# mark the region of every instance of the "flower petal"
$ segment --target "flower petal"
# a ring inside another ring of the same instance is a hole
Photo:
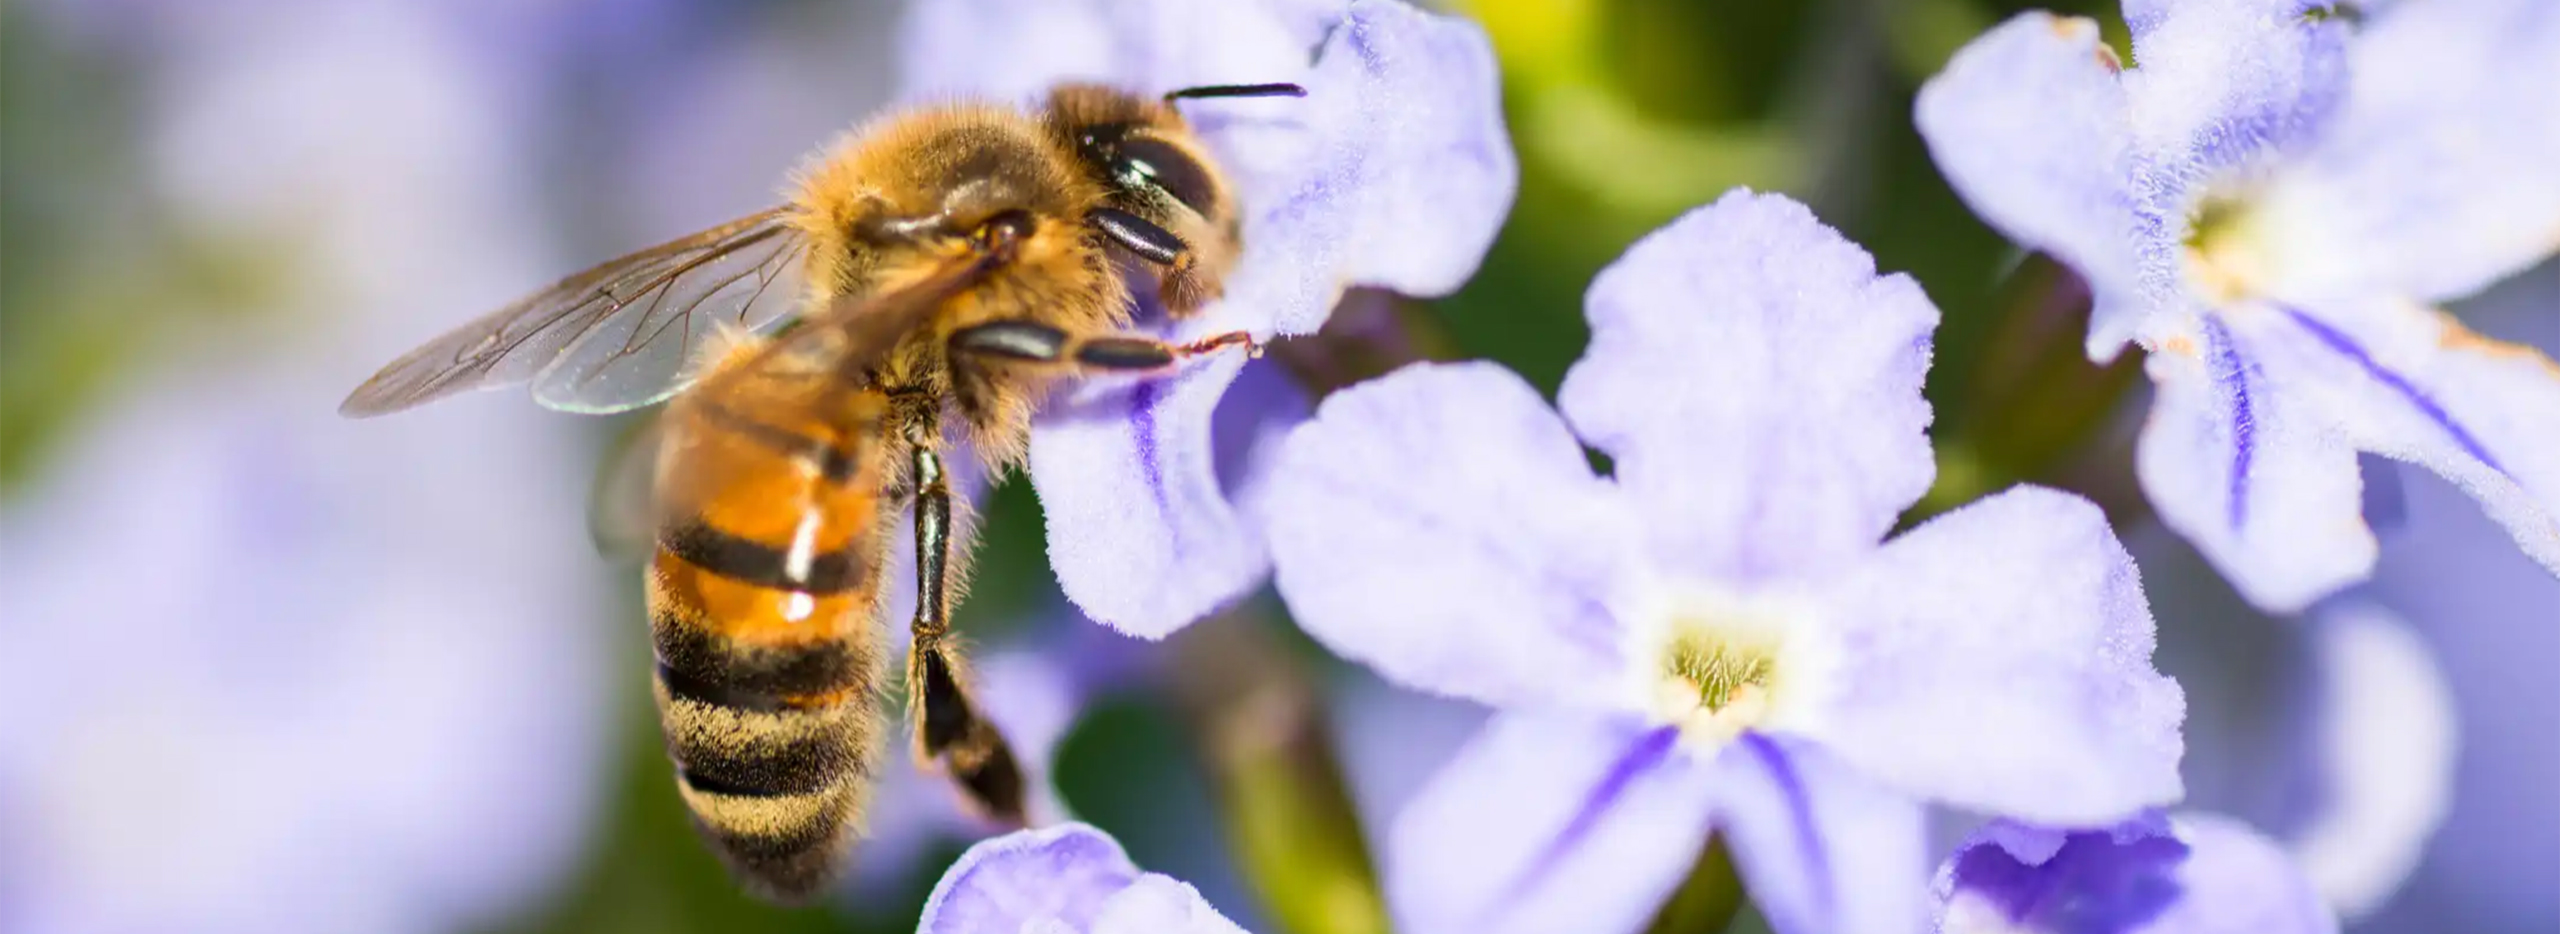
[[[1410,933],[1578,931],[1605,934],[1640,931],[1703,851],[1707,838],[1709,802],[1706,770],[1676,748],[1677,735],[1666,728],[1647,728],[1633,719],[1553,710],[1501,713],[1420,792],[1388,832],[1383,881],[1399,930]]]
[[[2132,32],[2136,68],[2122,75],[2132,126],[2131,190],[2136,193],[2132,239],[2138,273],[2151,312],[2135,331],[2147,346],[2157,346],[2162,330],[2178,331],[2197,300],[2189,272],[2196,221],[2209,207],[2205,199],[2261,176],[2278,160],[2309,147],[2330,121],[2346,88],[2345,44],[2350,24],[2324,0],[2127,0],[2124,16]]]
[[[1938,312],[1908,276],[1876,276],[1871,258],[1790,199],[1738,190],[1644,238],[1596,279],[1588,299],[1593,342],[1565,380],[1560,403],[1583,437],[1615,458],[1617,481],[1647,507],[1649,537],[1658,559],[1674,568],[1726,580],[1820,573],[1872,550],[1902,510],[1926,491],[1935,472],[1925,431],[1931,412],[1920,394]]]
[[[1458,749],[1481,730],[1492,712],[1480,704],[1401,689],[1361,671],[1329,678],[1328,702],[1337,753],[1349,792],[1363,826],[1383,827],[1414,797],[1432,775],[1454,757]]]
[[[1938,871],[1938,930],[1944,934],[2009,934],[2026,931],[2068,934],[2098,930],[2118,934],[2186,934],[2190,932],[2250,932],[2254,934],[2333,934],[2339,926],[2277,845],[2238,822],[2211,814],[2189,813],[2166,819],[2148,815],[2105,830],[2060,833],[1997,823],[1966,842]],[[2023,837],[2043,842],[2031,852],[2022,852],[2010,843]]]
[[[1181,321],[1146,320],[1145,330],[1180,342],[1238,329],[1260,336],[1315,331],[1348,285],[1368,283],[1426,295],[1449,291],[1471,274],[1507,208],[1517,173],[1500,124],[1490,48],[1473,25],[1386,2],[1191,3],[1168,0],[1019,11],[995,0],[970,0],[917,12],[910,29],[947,47],[1030,48],[1080,30],[1099,36],[1092,60],[1039,64],[1017,93],[1072,74],[1152,91],[1202,83],[1304,82],[1307,100],[1201,100],[1185,108],[1238,184],[1245,208],[1244,250],[1220,301]],[[1257,586],[1268,567],[1254,501],[1263,445],[1304,415],[1304,402],[1270,366],[1246,367],[1247,401],[1219,402],[1242,362],[1221,357],[1164,380],[1084,386],[1035,425],[1030,457],[1050,526],[1052,558],[1067,594],[1092,617],[1134,635],[1160,637]],[[1428,199],[1430,223],[1422,223],[1414,199]],[[1310,71],[1308,49],[1320,37],[1324,43]],[[1211,424],[1219,425],[1221,448],[1210,447]],[[973,62],[985,53],[943,56]]]
[[[1260,335],[1313,333],[1346,288],[1363,284],[1426,297],[1452,291],[1471,276],[1506,216],[1519,173],[1501,117],[1498,68],[1483,30],[1460,18],[1430,14],[1395,0],[1286,0],[1275,2],[957,0],[918,6],[907,22],[905,77],[911,96],[965,92],[1028,101],[1061,79],[1102,81],[1150,94],[1200,84],[1294,81],[1308,89],[1305,100],[1201,100],[1184,106],[1193,126],[1219,156],[1245,204],[1243,239],[1248,246],[1225,284],[1231,314],[1183,324],[1181,338],[1238,326]]]
[[[1305,3],[1199,2],[1192,0],[942,0],[910,5],[900,45],[902,84],[910,97],[969,94],[1007,101],[1032,101],[1059,82],[1074,80],[1107,83],[1150,95],[1189,85],[1293,80],[1306,69],[1306,50],[1312,43]]]
[[[1926,864],[1923,810],[1913,799],[1881,789],[1817,745],[1747,733],[1717,760],[1714,823],[1727,842],[1753,902],[1778,934],[1887,934],[1919,931],[1924,916]]]
[[[2332,11],[2330,0],[2126,0],[2124,14],[2132,35],[2136,68],[2124,75],[2138,150],[2150,154],[2154,169],[2194,181],[2227,169],[2247,167],[2311,143],[2346,93],[2348,21]]]
[[[1632,524],[1614,490],[1592,475],[1579,445],[1528,384],[1494,364],[1420,364],[1336,393],[1282,447],[1271,479],[1269,531],[1280,591],[1305,631],[1334,651],[1406,686],[1502,704],[1604,696],[1617,682],[1618,638],[1604,602],[1629,555]]]
[[[2335,934],[2339,927],[2337,919],[2279,845],[2236,820],[2203,812],[2184,812],[2171,817],[2171,831],[2191,849],[2177,874],[2184,895],[2150,929],[2162,933],[2191,931],[2244,931],[2271,934]]]
[[[1217,912],[1192,886],[1161,874],[1147,873],[1107,902],[1089,930],[1089,934],[1245,934],[1244,929]]]
[[[2451,814],[2428,846],[2419,872],[2376,918],[2378,929],[2418,931],[2440,926],[2447,911],[2458,909],[2465,917],[2511,919],[2518,930],[2560,930],[2560,887],[2551,886],[2549,869],[2560,861],[2560,765],[2560,747],[2553,746],[2551,719],[2539,713],[2560,709],[2560,626],[2553,625],[2560,598],[2560,581],[2514,551],[2506,536],[2457,491],[2431,477],[2409,477],[2408,525],[2387,541],[2375,586],[2376,596],[2403,610],[2442,660],[2463,719]],[[2560,351],[2560,317],[2523,302],[2481,302],[2480,323]],[[2560,264],[2535,272],[2533,281],[2547,288],[2560,284]],[[2491,295],[2521,297],[2513,287],[2501,287]]]
[[[2319,670],[2312,740],[2320,757],[2317,813],[2291,836],[2290,847],[2313,885],[2340,914],[2355,919],[2381,906],[2416,868],[2452,804],[2457,725],[2451,688],[2424,640],[2403,619],[2374,603],[2352,601],[2322,607],[2308,623]]]
[[[2424,909],[2422,866],[2443,873],[2442,854],[2464,850],[2444,822],[2470,795],[2456,795],[2456,683],[2450,677],[2423,636],[2393,611],[2363,596],[2382,589],[2360,587],[2316,605],[2307,617],[2270,621],[2248,607],[2191,551],[2156,533],[2135,542],[2162,627],[2160,666],[2176,673],[2193,709],[2247,713],[2194,719],[2185,728],[2187,806],[2215,809],[2259,826],[2284,843],[2326,901],[2352,922],[2388,905],[2395,912]],[[2477,571],[2487,558],[2553,585],[2465,502],[2457,507],[2490,538],[2459,550],[2464,573],[2425,575],[2427,591],[2480,591]],[[2510,628],[2491,640],[2523,653],[2527,665],[2560,662],[2560,639],[2541,646],[2510,645],[2520,633]],[[2405,529],[2384,534],[2387,570],[2405,556],[2443,543],[2410,539]],[[2489,799],[2507,835],[2532,825],[2508,795]],[[2451,624],[2444,632],[2470,633],[2497,621],[2493,615],[2431,613]],[[2513,622],[2541,633],[2560,598],[2556,593]],[[2412,497],[2458,502],[2458,493],[2429,478],[2414,480]],[[2472,717],[2462,723],[2464,754],[2479,749],[2469,733],[2495,717]],[[2398,465],[2367,463],[2369,473],[2392,477]],[[2378,930],[2398,930],[2397,921],[2381,921]],[[2415,897],[2398,897],[2405,884]]]
[[[2092,357],[2109,358],[2130,338],[2146,308],[2132,239],[2137,227],[2130,171],[2132,126],[2127,97],[2095,22],[2037,11],[2019,15],[1965,46],[1918,94],[1914,120],[1938,166],[1967,205],[2014,241],[2060,258],[2090,283],[2097,300],[2090,349]]]
[[[1837,586],[1829,609],[1842,643],[1827,708],[1807,728],[1831,750],[1891,787],[1935,800],[2008,816],[2070,825],[2116,820],[2138,809],[2178,800],[2183,701],[2177,684],[2153,671],[2154,627],[2135,566],[2094,505],[2069,494],[2022,486],[1935,519],[1890,543],[1873,561]]]
[[[1140,874],[1114,839],[1088,825],[1073,823],[1035,830],[1021,831],[978,843],[961,856],[938,882],[923,909],[918,934],[979,934],[1016,931],[1048,919],[1062,920],[1075,930],[1088,930],[1111,898],[1138,881]]]
[[[1113,81],[1124,71],[1116,62],[1120,50],[1098,0],[946,0],[909,5],[899,41],[901,84],[915,94],[975,94],[1006,101],[1028,101],[1059,80]]]
[[[1250,211],[1243,234],[1249,248],[1229,281],[1227,302],[1256,309],[1241,325],[1258,333],[1306,334],[1322,325],[1345,289],[1358,284],[1419,296],[1446,295],[1472,276],[1507,214],[1517,186],[1518,169],[1501,116],[1498,71],[1488,39],[1474,24],[1388,0],[1356,1],[1326,41],[1305,81],[1309,96],[1278,112],[1290,121],[1258,126],[1244,121],[1205,123],[1203,131],[1237,167]]]
[[[2272,180],[2259,209],[2278,291],[2314,299],[2330,295],[2395,294],[2436,302],[2461,297],[2549,256],[2560,241],[2560,139],[2560,7],[2538,0],[2404,3],[2374,14],[2351,49],[2356,86],[2322,146]]]
[[[1051,563],[1067,596],[1095,620],[1142,638],[1160,638],[1257,587],[1270,564],[1256,513],[1272,447],[1307,411],[1299,390],[1271,363],[1247,363],[1242,354],[1224,354],[1193,364],[1179,375],[1133,383],[1096,381],[1079,387],[1033,422],[1029,470],[1045,514]]]
[[[2290,613],[2370,573],[2378,549],[2361,516],[2361,483],[2353,448],[2326,429],[2300,396],[2285,390],[2218,317],[2194,318],[2191,333],[2166,337],[2145,361],[2156,390],[2137,452],[2137,470],[2144,492],[2163,523],[2196,546],[2251,603],[2271,612]]]
[[[2363,450],[2417,463],[2457,484],[2504,526],[2528,555],[2560,572],[2560,366],[2531,348],[2494,342],[2468,331],[2450,317],[2422,307],[2384,300],[2339,301],[2316,308],[2276,305],[2248,308],[2224,317],[2244,354],[2257,362],[2270,395],[2322,438],[2312,446],[2328,462],[2318,469],[2344,474],[2348,483],[2321,488],[2322,499],[2298,499],[2306,490],[2281,495],[2306,513],[2290,517],[2268,515],[2268,524],[2290,521],[2302,530],[2359,543],[2355,565],[2340,564],[2331,586],[2366,577],[2374,560],[2371,540],[2359,514],[2351,450]],[[2228,555],[2204,549],[2261,606],[2280,611],[2298,608],[2298,602],[2262,599],[2270,593],[2312,599],[2326,592],[2252,585],[2251,571],[2286,560],[2277,553],[2304,551],[2303,539],[2259,533],[2252,505],[2242,552]]]
[[[1998,820],[1973,833],[1939,868],[1935,883],[1938,934],[2012,934],[2016,932],[2102,931],[2129,934],[2159,917],[2180,894],[2175,872],[2190,854],[2188,846],[2170,834],[2166,818],[2153,812],[2104,830],[2062,831]]]

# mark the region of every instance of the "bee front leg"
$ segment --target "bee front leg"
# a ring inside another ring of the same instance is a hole
[[[1049,324],[1031,320],[1009,319],[984,323],[957,331],[948,339],[951,354],[989,364],[1060,368],[1082,375],[1111,374],[1155,375],[1173,371],[1186,359],[1230,347],[1245,347],[1248,353],[1258,353],[1260,348],[1249,333],[1241,331],[1226,332],[1186,344],[1174,344],[1139,335],[1113,334],[1078,336]]]
[[[938,453],[920,437],[911,437],[918,597],[908,668],[908,689],[919,760],[938,762],[990,818],[1016,825],[1025,824],[1024,783],[1020,768],[1002,735],[982,711],[967,687],[965,671],[949,632],[950,492]]]
[[[1087,222],[1106,239],[1126,252],[1159,268],[1160,296],[1168,312],[1177,317],[1187,316],[1215,297],[1213,288],[1202,278],[1199,254],[1178,235],[1151,221],[1128,211],[1105,207],[1088,211]]]

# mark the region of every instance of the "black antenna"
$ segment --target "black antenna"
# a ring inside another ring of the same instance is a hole
[[[1178,89],[1163,95],[1166,101],[1185,99],[1262,97],[1305,97],[1307,92],[1301,85],[1284,83],[1225,85],[1206,85]]]

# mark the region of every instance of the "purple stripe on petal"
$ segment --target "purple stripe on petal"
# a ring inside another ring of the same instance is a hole
[[[2228,522],[2234,530],[2244,525],[2246,518],[2248,475],[2254,455],[2256,418],[2246,362],[2239,354],[2236,342],[2224,324],[2209,315],[2203,319],[2211,346],[2213,378],[2229,390],[2232,413],[2233,462],[2228,491]]]
[[[1807,861],[1805,871],[1815,888],[1812,896],[1820,917],[1838,917],[1837,902],[1830,857],[1814,824],[1813,806],[1801,777],[1783,749],[1766,735],[1754,731],[1743,733],[1738,742],[1763,762],[1787,805],[1797,848]]]
[[[1518,899],[1535,890],[1561,859],[1591,833],[1605,813],[1622,798],[1637,777],[1659,766],[1667,759],[1677,743],[1679,732],[1678,727],[1664,726],[1645,732],[1611,766],[1553,841],[1540,851],[1503,899],[1495,903],[1489,915],[1497,916],[1507,912]]]
[[[1147,487],[1152,492],[1158,506],[1169,513],[1171,509],[1159,444],[1156,408],[1163,394],[1156,380],[1137,382],[1130,390],[1129,411],[1138,457]]]
[[[2463,426],[2428,393],[2408,381],[2406,377],[2376,361],[2354,338],[2318,319],[2290,306],[2277,305],[2290,319],[2310,332],[2332,350],[2352,360],[2372,378],[2399,393],[2425,416],[2445,430],[2464,452],[2502,474],[2508,472],[2485,448],[2471,432]]]

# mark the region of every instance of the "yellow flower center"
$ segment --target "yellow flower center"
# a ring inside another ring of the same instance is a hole
[[[2186,276],[2209,302],[2219,307],[2230,307],[2261,293],[2263,284],[2269,280],[2270,261],[2261,244],[2258,218],[2249,200],[2235,197],[2208,198],[2197,210],[2186,242]]]
[[[1681,627],[1662,658],[1662,679],[1655,701],[1656,712],[1695,738],[1722,743],[1757,723],[1768,714],[1772,682],[1777,664],[1775,647],[1730,638],[1733,634],[1695,625]]]
[[[1721,746],[1746,730],[1783,725],[1805,715],[1811,706],[1807,700],[1828,666],[1808,608],[1791,601],[1700,590],[1661,594],[1635,616],[1638,657],[1651,661],[1643,670],[1636,700],[1659,722],[1679,727],[1686,741],[1710,748]]]

